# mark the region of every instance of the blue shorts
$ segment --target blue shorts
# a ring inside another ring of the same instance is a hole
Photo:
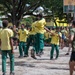
[[[65,35],[63,33],[62,35],[62,39],[64,40],[65,39]]]

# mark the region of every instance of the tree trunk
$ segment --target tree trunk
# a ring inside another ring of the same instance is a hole
[[[18,27],[20,23],[20,21],[15,18],[15,20],[12,16],[13,20],[12,18],[12,23],[14,26],[15,24],[17,28]]]
[[[15,26],[18,27],[20,22],[19,21],[17,18],[16,13],[15,4],[15,0],[13,0],[12,5],[13,6],[12,13],[11,12],[12,16],[11,14],[12,20],[13,25],[17,25]]]

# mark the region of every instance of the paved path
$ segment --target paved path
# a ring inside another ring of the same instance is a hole
[[[30,56],[26,58],[22,58],[20,59],[18,58],[19,54],[18,55],[18,50],[15,50],[15,75],[69,75],[69,68],[68,64],[70,56],[70,55],[65,56],[65,52],[66,53],[68,48],[66,47],[62,50],[60,50],[60,54],[58,59],[56,60],[50,60],[50,52],[51,48],[49,47],[45,47],[44,50],[44,55],[40,56],[42,57],[37,57],[37,60],[34,59],[30,57]],[[9,61],[9,59],[7,59],[7,75],[9,75],[9,71],[10,69],[9,64],[10,66]],[[1,55],[0,58],[0,75],[2,75],[1,68]],[[54,55],[55,57],[55,54]]]

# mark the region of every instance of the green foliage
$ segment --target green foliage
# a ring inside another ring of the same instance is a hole
[[[63,13],[63,0],[0,0],[0,9],[1,13],[7,15],[8,17],[9,19],[10,17],[10,21],[14,24],[16,24],[20,22],[25,15],[33,15],[33,13],[36,9],[37,7],[42,6],[45,10],[45,12],[48,12],[48,10],[52,11],[53,19],[55,17],[59,17],[59,19],[63,19],[65,16]],[[31,24],[31,21],[33,20],[29,20],[25,23],[30,24]]]
[[[25,25],[32,26],[30,25],[34,22],[33,21],[32,17],[27,17],[29,18],[23,18],[21,22],[22,25],[24,22]]]
[[[44,0],[45,7],[51,10],[53,15],[56,17],[60,17],[58,18],[63,19],[64,15],[63,10],[63,0]]]

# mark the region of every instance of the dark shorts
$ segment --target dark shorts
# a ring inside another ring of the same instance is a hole
[[[71,53],[70,61],[75,61],[75,51]]]
[[[63,33],[62,35],[62,39],[64,40],[65,39],[65,35]]]

